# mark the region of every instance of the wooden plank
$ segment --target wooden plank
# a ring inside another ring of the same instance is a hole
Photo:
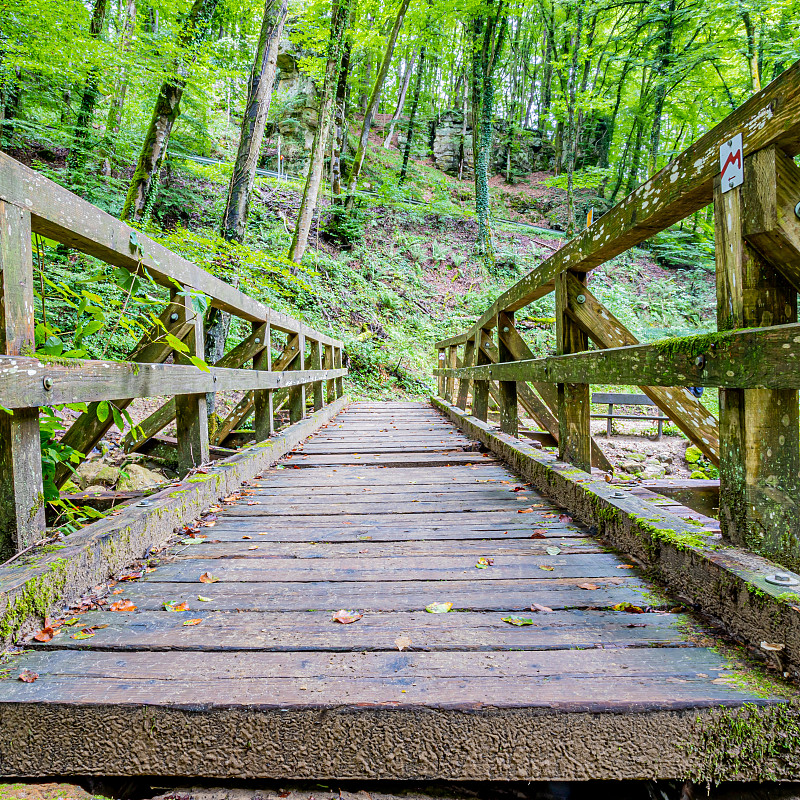
[[[34,661],[40,676],[64,674],[123,678],[166,677],[172,663],[174,676],[184,659],[197,659],[190,670],[209,678],[227,676],[302,677],[306,675],[385,677],[395,674],[480,676],[490,671],[510,679],[556,674],[559,669],[578,675],[682,674],[719,671],[726,659],[689,645],[678,627],[691,624],[685,615],[596,611],[563,611],[531,614],[534,624],[523,628],[503,623],[501,614],[466,612],[436,615],[419,612],[367,614],[354,627],[332,626],[330,612],[239,613],[233,621],[228,613],[194,608],[187,612],[144,611],[133,616],[98,612],[81,619],[109,627],[99,629],[90,642],[72,640],[66,630],[47,644],[30,643],[38,651]],[[400,635],[410,636],[414,652],[398,659],[395,640]],[[184,620],[202,612],[204,621],[192,631],[185,630]],[[202,654],[230,650],[244,651],[241,657],[209,657]],[[127,652],[124,661],[96,650],[100,649]],[[497,651],[492,658],[470,656],[473,651]],[[585,648],[615,648],[587,653]],[[654,648],[674,646],[667,654]],[[93,647],[79,655],[71,651]],[[502,652],[512,648],[523,652]]]
[[[590,414],[591,410],[589,381],[585,378],[584,382],[569,382],[561,381],[557,383],[557,415],[559,422],[559,458],[586,472],[591,473],[591,437]],[[586,283],[585,273],[570,274],[565,271],[556,277],[556,350],[559,355],[570,354],[588,350],[588,337],[568,314],[569,299],[568,280],[571,277],[582,285]]]
[[[144,234],[106,213],[37,172],[16,161],[5,153],[0,153],[0,199],[30,210],[32,230],[111,264],[140,274],[143,266],[155,282],[171,290],[176,283],[192,287],[210,297],[212,305],[251,322],[264,322],[269,312],[274,328],[289,332],[297,332],[301,323],[266,306],[154,241]],[[307,328],[310,335],[325,343],[341,346],[339,341],[319,332]]]
[[[749,154],[776,145],[790,157],[800,152],[800,62],[798,62],[709,131],[579,235],[567,243],[500,296],[468,332],[463,335],[465,341],[480,328],[493,325],[498,311],[518,310],[554,290],[556,276],[568,270],[589,271],[709,204],[713,198],[714,179],[719,176],[719,148],[736,133],[742,133],[744,152]]]
[[[800,417],[797,391],[786,386],[773,389],[725,388],[720,393],[720,518],[723,535],[734,543],[789,564],[795,564],[800,553],[796,534],[800,508]],[[744,159],[745,182],[741,187],[723,193],[718,185],[715,189],[715,226],[717,271],[718,328],[722,330],[797,322],[797,292],[782,275],[743,239],[741,215],[742,196],[758,191],[757,184],[764,171],[758,168],[762,159],[757,154]],[[741,358],[778,371],[777,363],[799,372],[788,348],[776,364],[764,350],[743,354]]]
[[[6,409],[13,408],[6,402],[5,393],[0,390],[0,562],[42,538],[45,527],[45,518],[38,404],[9,413]],[[32,353],[35,348],[35,335],[31,219],[29,211],[0,201],[0,353],[11,355]]]

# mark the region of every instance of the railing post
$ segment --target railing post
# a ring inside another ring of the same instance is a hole
[[[798,392],[792,389],[720,389],[720,519],[723,536],[738,546],[747,547],[795,566],[800,558],[797,535],[800,458]],[[766,149],[744,159],[744,184],[723,193],[718,178],[714,193],[717,275],[718,330],[778,325],[797,321],[797,292],[779,270],[790,268],[790,249],[786,243],[773,253],[769,235],[761,236],[771,223],[767,216],[779,216],[778,224],[797,226],[793,211],[800,185],[800,172],[793,163],[781,171],[782,155]],[[791,200],[786,213],[780,214],[781,193]],[[751,233],[760,253],[743,238]],[[792,179],[794,186],[778,185]]]
[[[590,393],[589,383],[578,383],[558,384],[559,454],[559,458],[586,472],[591,472]],[[565,271],[559,274],[555,280],[556,298],[556,342],[558,355],[580,352],[588,349],[588,337],[568,314],[569,297],[567,280],[569,273]],[[581,282],[585,284],[585,273],[576,273],[571,274]]]
[[[0,560],[4,560],[40,539],[45,529],[45,516],[38,408],[15,409],[12,415],[0,408]],[[0,201],[0,352],[9,355],[32,355],[35,348],[34,330],[35,326],[30,213],[25,209]]]
[[[489,393],[490,383],[488,380],[476,380],[473,381],[473,399],[471,412],[474,417],[485,422],[488,418]],[[476,356],[476,365],[480,366],[492,363],[490,358],[486,354],[483,349],[483,343],[484,337],[491,338],[491,330],[487,329],[480,329],[475,334],[474,345]]]
[[[438,369],[444,369],[447,367],[446,358],[446,353],[444,348],[439,348],[437,352],[437,365]],[[446,380],[445,377],[440,375],[438,378],[438,396],[443,399],[445,395]]]
[[[321,370],[322,366],[321,362],[322,352],[321,343],[316,340],[310,340],[310,350],[308,364],[308,369],[313,370]],[[312,384],[313,394],[313,406],[315,411],[319,410],[324,406],[323,387],[323,382],[319,381]]]
[[[295,423],[300,421],[305,416],[305,386],[292,386],[289,391],[289,401],[290,423]],[[297,354],[290,364],[289,369],[298,371],[302,371],[305,366],[305,335],[301,324],[297,336]]]
[[[342,369],[343,361],[343,355],[341,346],[337,346],[334,351],[334,369]],[[336,393],[336,399],[343,397],[344,393],[343,386],[343,377],[338,377],[335,379]]]
[[[178,445],[177,450],[179,471],[187,472],[193,468],[209,461],[209,436],[206,394],[176,394],[176,424]],[[190,298],[179,296],[173,292],[173,301],[179,303],[179,321],[192,324],[193,328],[185,339],[190,354],[200,358],[204,357],[203,317],[194,310]],[[191,363],[186,356],[176,353],[175,359],[177,363],[187,364]]]
[[[447,352],[447,369],[456,369],[458,366],[458,345],[449,345]],[[444,399],[448,402],[452,402],[455,379],[451,376],[446,378],[445,384]]]
[[[273,390],[255,390],[254,395],[254,423],[255,439],[259,442],[264,441],[271,437],[274,433]],[[253,357],[253,368],[259,370],[272,371],[271,332],[271,327],[268,315],[264,336],[263,349]],[[261,324],[253,321],[252,326],[253,332],[257,331]]]
[[[459,382],[458,393],[456,405],[463,410],[466,410],[469,396],[470,382],[470,378],[462,378]],[[475,344],[474,339],[468,339],[464,345],[464,355],[462,363],[462,367],[470,367],[474,366],[475,360]]]
[[[517,385],[516,381],[499,381],[500,426],[502,431],[513,436],[518,436],[519,427]],[[500,312],[497,317],[498,343],[498,362],[509,362],[515,360],[512,350],[507,346],[506,341],[514,326],[513,312]]]
[[[323,369],[332,371],[334,362],[334,349],[332,345],[324,345],[323,362]],[[334,379],[328,379],[326,382],[326,400],[329,404],[335,400],[336,396],[336,384]]]

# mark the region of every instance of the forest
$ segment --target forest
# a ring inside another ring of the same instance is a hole
[[[344,324],[350,391],[364,397],[423,396],[431,389],[432,342],[479,315],[504,286],[584,228],[800,57],[800,4],[793,0],[627,0],[602,2],[575,0],[323,0],[232,3],[227,0],[115,0],[0,1],[0,149],[252,295],[323,330]],[[36,352],[49,357],[124,358],[166,296],[145,274],[132,275],[36,236]],[[596,272],[592,289],[644,340],[713,328],[713,220],[710,206]],[[41,423],[49,500],[59,497],[54,478],[62,463],[81,459],[59,443],[65,417],[82,412],[81,406],[43,412]],[[205,367],[246,334],[241,322],[210,308],[206,312]],[[521,323],[536,354],[553,351],[552,298],[530,305]],[[110,404],[102,413],[113,416],[120,432],[135,427],[142,413]],[[221,397],[221,415],[236,399]]]

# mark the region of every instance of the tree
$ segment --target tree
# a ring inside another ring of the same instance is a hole
[[[292,243],[288,255],[289,260],[299,263],[304,255],[316,205],[322,177],[325,150],[327,142],[334,94],[341,62],[342,44],[350,13],[350,0],[333,0],[329,41],[328,41],[325,73],[318,122],[312,145],[309,167]]]
[[[425,68],[426,49],[424,45],[421,47],[417,67],[417,73],[411,107],[401,170],[399,177],[399,183],[403,183],[406,178],[408,165],[414,134],[416,117],[419,104],[423,73]]]
[[[157,97],[149,126],[143,142],[136,168],[128,190],[120,219],[141,222],[155,197],[161,165],[167,149],[173,126],[180,113],[180,104],[186,84],[189,56],[205,35],[219,0],[195,0],[179,35],[177,58],[173,66],[173,75],[162,84]]]
[[[288,10],[287,0],[265,0],[264,13],[255,56],[248,86],[248,94],[242,121],[237,155],[230,181],[226,205],[221,224],[221,234],[228,240],[242,242],[244,238],[251,196],[276,74],[277,52]]]
[[[388,72],[395,46],[410,0],[401,0],[394,24],[388,39],[383,58],[376,77],[363,119],[358,148],[347,180],[347,198],[344,206],[349,210],[353,208],[357,181],[363,164],[368,144],[371,126],[386,76]]]
[[[389,149],[393,137],[396,125],[400,118],[404,107],[414,65],[415,57],[412,55],[408,60],[405,66],[405,72],[402,79],[400,92],[394,113],[390,122],[386,136],[383,143],[383,147]]]

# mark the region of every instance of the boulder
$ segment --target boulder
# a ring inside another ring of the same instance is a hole
[[[106,464],[95,474],[92,482],[98,484],[109,487],[112,487],[116,485],[120,477],[120,471],[119,467]]]
[[[117,487],[118,491],[137,491],[161,485],[166,481],[165,477],[159,473],[148,469],[137,464],[127,464],[121,472]]]

